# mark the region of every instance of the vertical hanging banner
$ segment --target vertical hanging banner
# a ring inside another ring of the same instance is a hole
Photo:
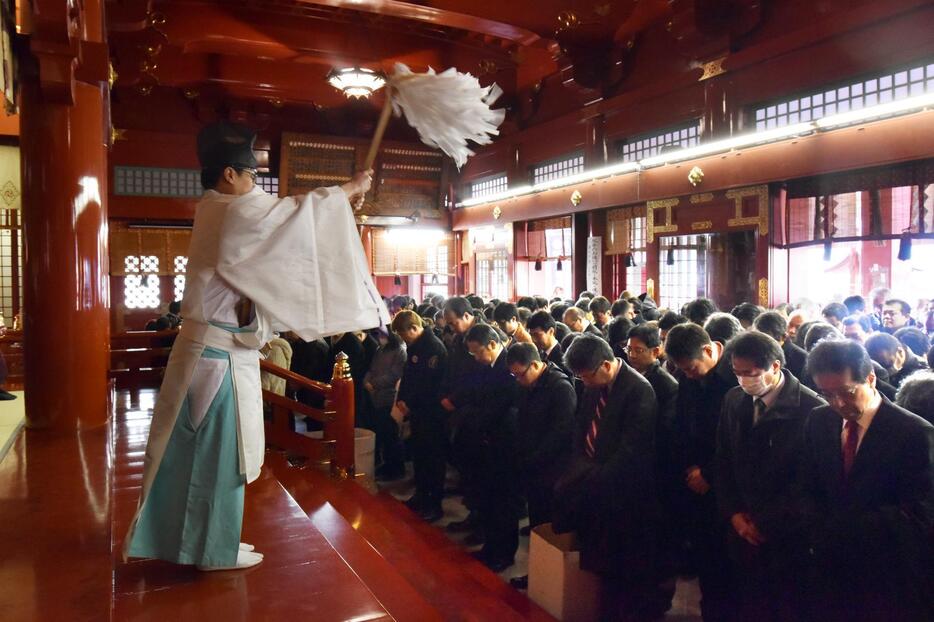
[[[603,257],[602,236],[591,236],[587,240],[586,284],[588,290],[594,292],[598,295],[602,295],[602,261]]]

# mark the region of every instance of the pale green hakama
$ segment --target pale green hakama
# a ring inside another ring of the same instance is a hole
[[[131,557],[156,558],[180,564],[192,564],[208,567],[230,567],[236,564],[243,516],[245,477],[240,473],[237,433],[237,408],[228,352],[206,346],[201,358],[224,360],[228,363],[217,392],[200,421],[193,420],[191,392],[185,397],[147,500],[140,513],[128,552]]]

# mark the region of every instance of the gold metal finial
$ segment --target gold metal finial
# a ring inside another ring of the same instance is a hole
[[[342,351],[337,354],[332,377],[334,379],[338,378],[347,380],[351,379],[351,374],[348,355]]]
[[[109,87],[111,90],[119,77],[119,75],[114,68],[113,63],[109,61],[108,76],[108,81]]]
[[[573,206],[577,206],[581,204],[583,197],[579,190],[575,190],[571,195],[570,200]]]
[[[126,130],[117,128],[112,126],[111,129],[111,145],[119,140],[125,140],[125,134]]]
[[[694,166],[689,172],[688,177],[689,182],[695,187],[699,185],[703,181],[704,177],[704,173],[702,169],[698,166]]]

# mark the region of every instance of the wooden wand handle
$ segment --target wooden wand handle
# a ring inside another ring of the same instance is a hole
[[[389,121],[392,111],[392,100],[390,87],[387,86],[385,93],[385,102],[373,137],[368,152],[363,168],[363,170],[368,170],[373,167],[384,133]],[[358,211],[364,206],[365,194],[361,194],[355,206],[355,210]]]

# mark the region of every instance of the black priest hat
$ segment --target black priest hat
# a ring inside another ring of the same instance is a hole
[[[228,166],[238,169],[256,169],[257,161],[253,152],[253,147],[256,137],[256,132],[244,125],[223,121],[219,121],[206,126],[200,131],[197,140],[198,157],[203,169],[221,169]]]

